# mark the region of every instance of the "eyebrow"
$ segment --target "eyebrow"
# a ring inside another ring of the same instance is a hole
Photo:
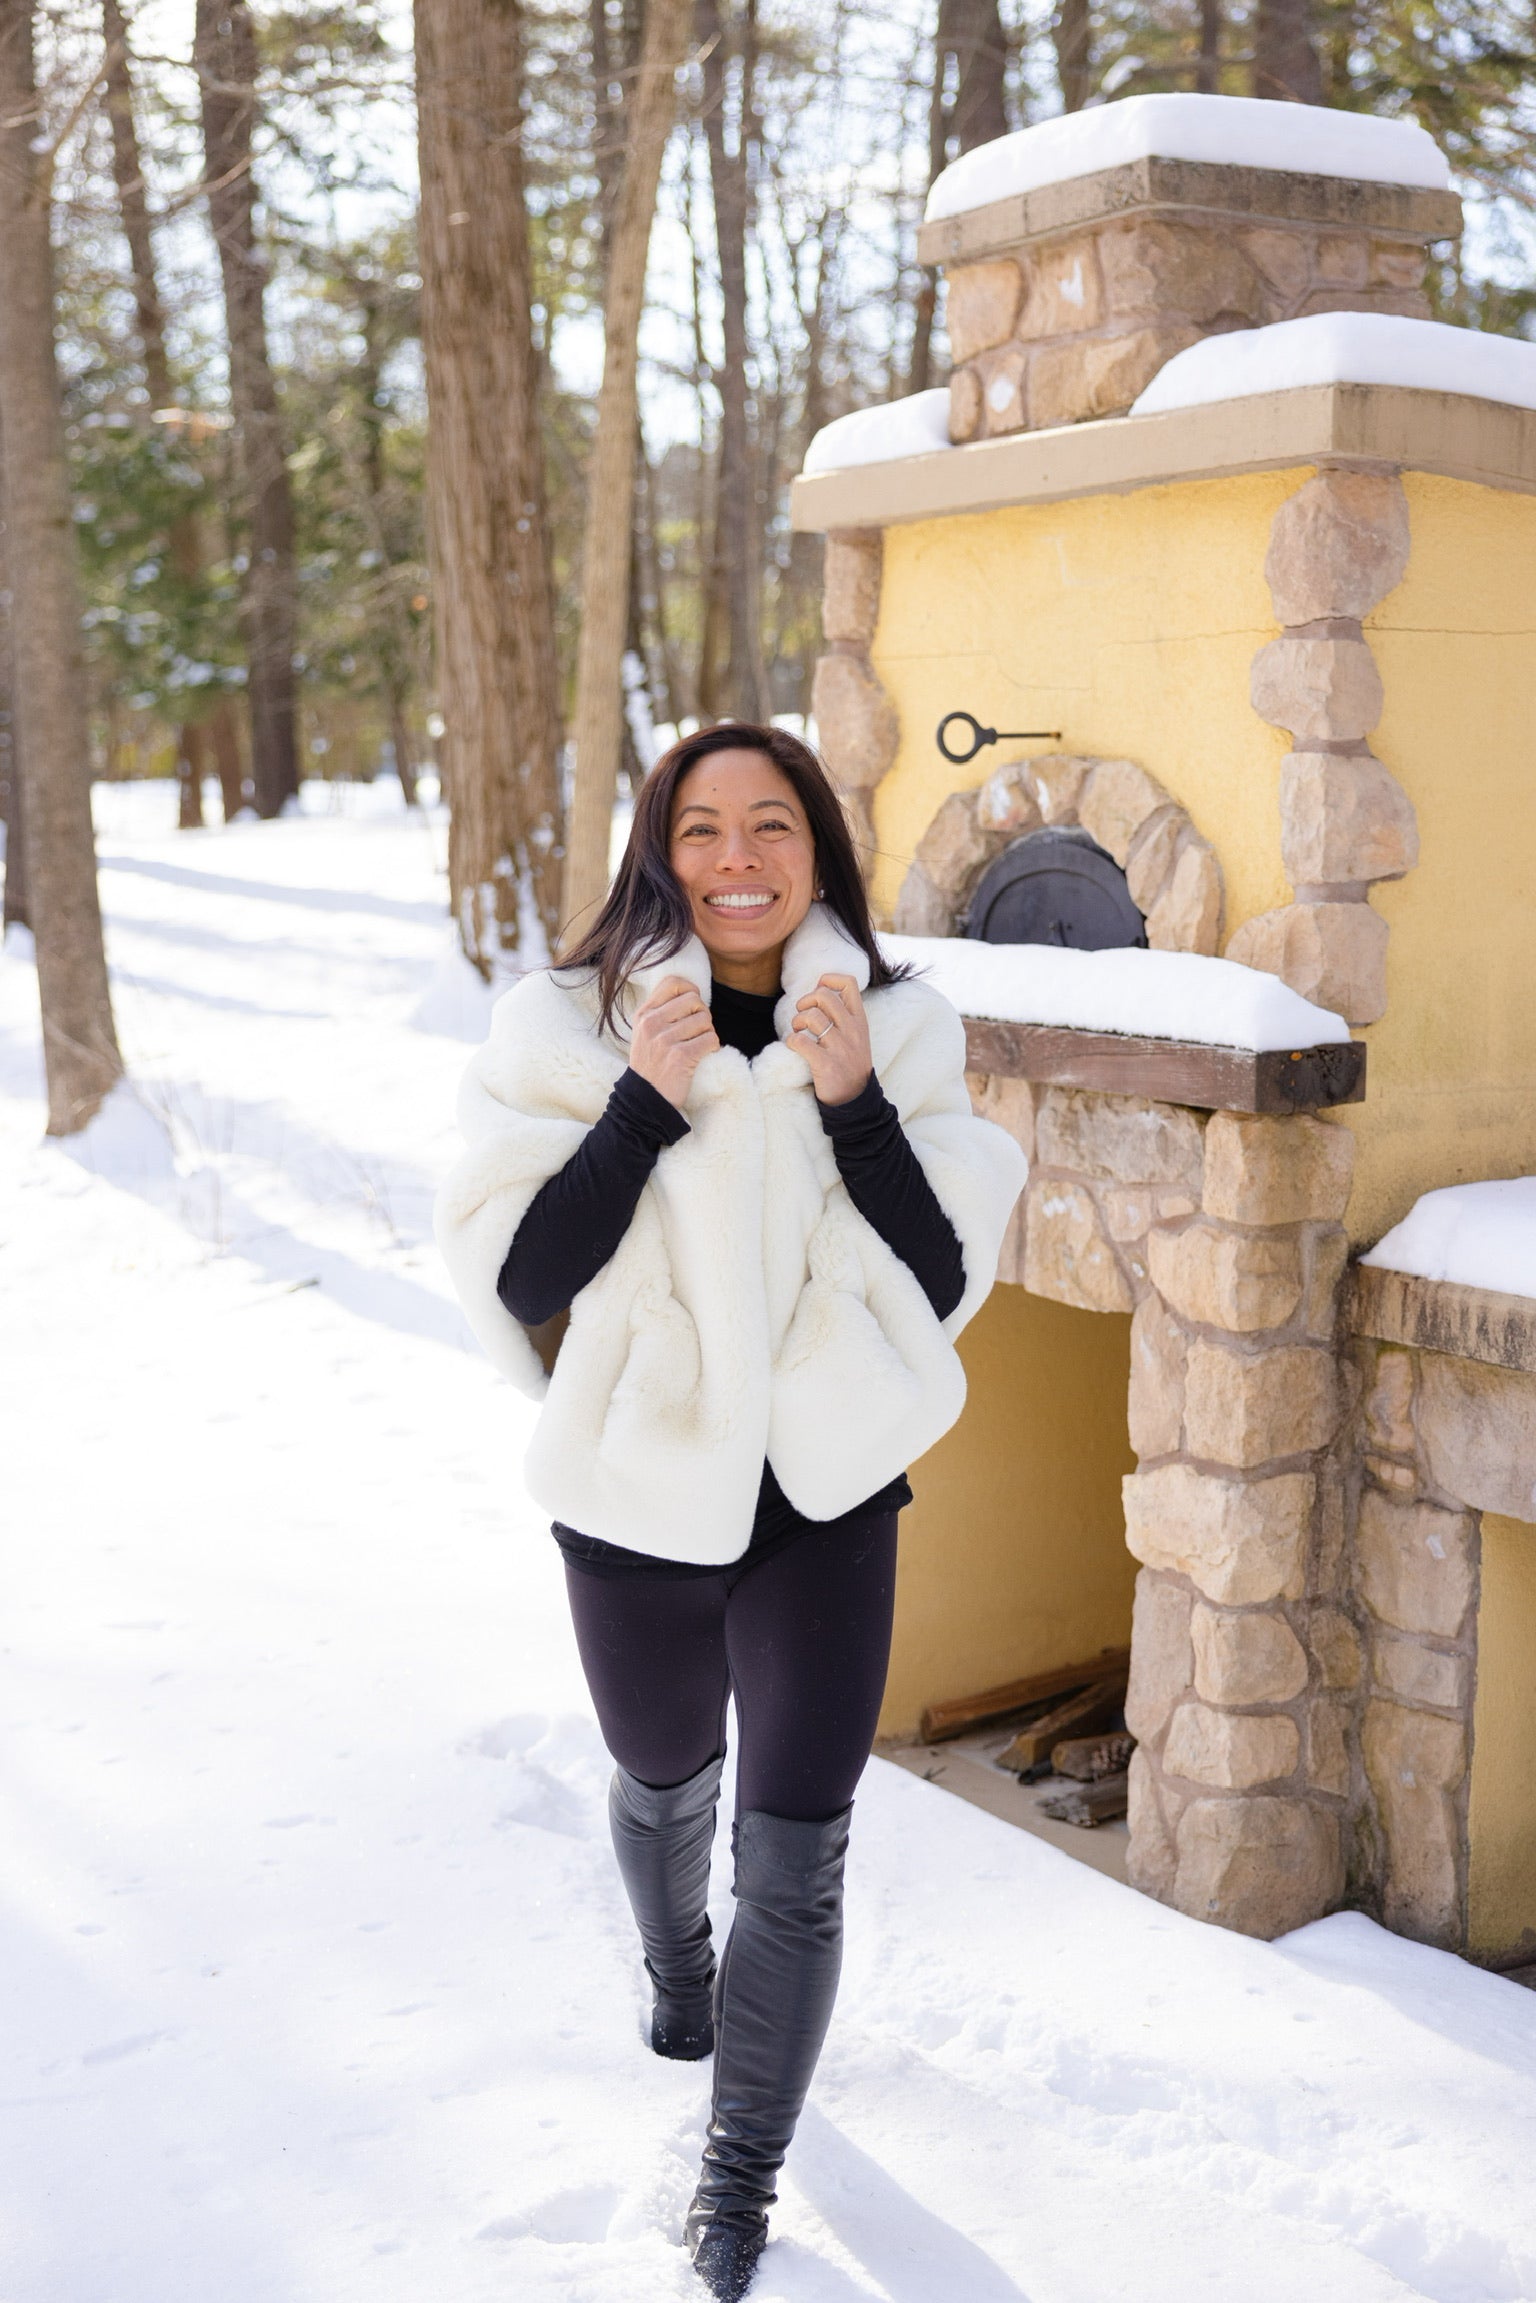
[[[776,807],[793,810],[795,803],[774,798],[766,798],[749,804],[749,813],[767,807]],[[703,803],[687,803],[679,811],[679,818],[691,812],[698,812],[711,816],[718,816],[721,811]]]

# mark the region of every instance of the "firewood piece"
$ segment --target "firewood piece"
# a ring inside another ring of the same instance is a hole
[[[1105,1736],[1069,1739],[1057,1744],[1050,1754],[1053,1773],[1085,1782],[1093,1782],[1127,1771],[1136,1740],[1127,1733],[1113,1733]]]
[[[1076,1783],[1036,1802],[1038,1811],[1049,1818],[1087,1828],[1125,1816],[1128,1808],[1128,1773],[1121,1772],[1092,1782]]]
[[[1101,1678],[1021,1732],[999,1757],[997,1765],[1024,1776],[1035,1768],[1048,1768],[1055,1745],[1074,1736],[1094,1735],[1119,1727],[1127,1688],[1127,1674],[1123,1671]]]
[[[1051,1697],[1067,1695],[1118,1672],[1128,1672],[1129,1648],[1110,1648],[1091,1660],[1052,1668],[971,1696],[948,1699],[929,1706],[922,1712],[920,1734],[924,1743],[937,1743],[1009,1717]]]

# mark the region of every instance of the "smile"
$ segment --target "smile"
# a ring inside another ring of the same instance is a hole
[[[759,912],[769,907],[778,898],[768,891],[731,893],[721,892],[706,896],[705,901],[710,908],[733,910],[739,912]]]

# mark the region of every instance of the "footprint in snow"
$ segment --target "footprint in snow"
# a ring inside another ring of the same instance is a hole
[[[623,2193],[613,2186],[597,2184],[557,2192],[523,2212],[503,2218],[482,2228],[476,2237],[488,2241],[506,2241],[533,2236],[553,2244],[595,2244],[604,2240]]]

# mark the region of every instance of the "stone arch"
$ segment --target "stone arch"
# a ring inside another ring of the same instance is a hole
[[[898,932],[932,936],[954,936],[969,896],[982,871],[1012,841],[1044,826],[1081,827],[1125,870],[1132,898],[1145,917],[1150,948],[1213,954],[1220,949],[1225,891],[1218,859],[1183,807],[1147,772],[1131,760],[1051,755],[1001,764],[979,788],[949,794],[935,814],[903,882],[894,917]]]

